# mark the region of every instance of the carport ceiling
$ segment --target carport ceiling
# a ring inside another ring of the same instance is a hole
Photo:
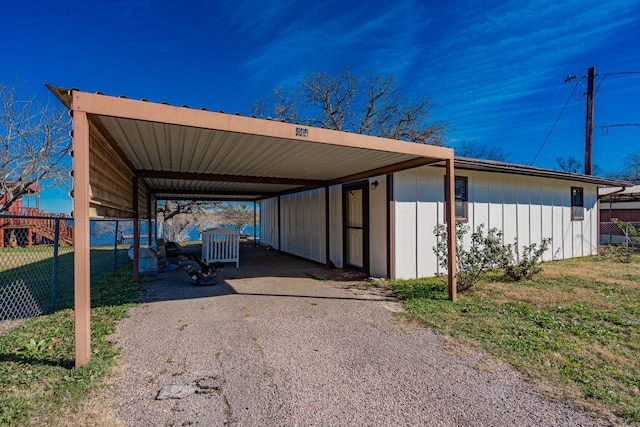
[[[47,86],[70,110],[86,112],[91,127],[97,128],[128,165],[131,171],[156,199],[196,199],[209,198],[251,200],[351,181],[436,162],[452,158],[453,151],[447,148],[424,145],[242,116],[113,97]]]

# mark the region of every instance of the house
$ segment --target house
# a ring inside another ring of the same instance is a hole
[[[324,262],[327,240],[331,243],[328,251],[332,265],[359,269],[373,276],[406,279],[432,276],[442,272],[433,248],[437,243],[433,228],[445,223],[444,168],[435,164],[329,187],[329,210],[325,205],[324,189],[286,195],[261,201],[261,242],[288,253],[319,262]],[[505,243],[513,243],[516,238],[519,246],[539,243],[545,238],[553,239],[549,249],[543,256],[543,260],[562,259],[597,254],[599,240],[598,187],[613,184],[607,179],[507,163],[455,157],[455,214],[457,220],[465,222],[473,229],[481,225],[502,230]],[[328,213],[329,238],[325,239],[325,218]]]
[[[261,241],[281,250],[326,264],[358,268],[372,275],[399,278],[431,275],[438,270],[430,248],[434,245],[433,227],[447,219],[449,255],[448,287],[450,299],[455,300],[455,215],[474,226],[485,221],[489,227],[502,225],[507,240],[517,236],[523,245],[551,235],[555,243],[549,257],[559,258],[593,254],[597,240],[597,187],[621,184],[607,180],[514,165],[456,159],[452,149],[241,116],[90,93],[47,85],[54,95],[73,113],[73,175],[75,362],[78,367],[89,362],[91,355],[90,332],[90,218],[133,219],[133,277],[137,280],[140,262],[140,222],[147,221],[150,240],[157,201],[193,199],[261,202]]]

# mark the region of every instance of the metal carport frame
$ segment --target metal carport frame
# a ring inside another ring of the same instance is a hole
[[[149,210],[156,194],[164,198],[207,195],[227,199],[254,200],[339,184],[429,164],[445,162],[447,176],[445,188],[449,252],[448,294],[453,301],[456,297],[455,258],[454,181],[453,149],[445,148],[242,116],[133,100],[47,86],[70,109],[73,117],[73,215],[75,227],[74,278],[74,293],[76,352],[76,368],[90,361],[90,303],[89,226],[91,217],[115,217],[139,219],[153,215]],[[140,238],[134,232],[134,274],[137,278],[137,255]]]

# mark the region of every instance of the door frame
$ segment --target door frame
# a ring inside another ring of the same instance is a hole
[[[342,185],[342,217],[343,239],[343,265],[347,268],[354,269],[369,274],[370,270],[370,236],[369,219],[370,215],[369,194],[369,180],[363,180]],[[347,199],[347,193],[353,190],[362,190],[362,224],[363,236],[362,241],[363,267],[354,266],[347,263],[348,252],[347,213],[348,206]]]

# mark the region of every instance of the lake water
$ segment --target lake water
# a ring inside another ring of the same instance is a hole
[[[116,237],[116,221],[91,221],[91,236],[90,245],[110,245],[115,243]],[[117,231],[121,238],[124,238],[125,243],[131,243],[133,238],[133,221],[118,221]],[[260,228],[257,224],[255,231],[253,225],[246,226],[241,229],[241,234],[246,235],[252,240],[257,233],[259,239]],[[140,221],[140,229],[141,245],[147,245],[148,235],[148,225],[147,221]],[[186,234],[186,241],[192,241],[201,240],[200,234],[195,226],[189,229]],[[152,236],[155,232],[153,222],[152,224]],[[231,229],[233,227],[222,227]]]

